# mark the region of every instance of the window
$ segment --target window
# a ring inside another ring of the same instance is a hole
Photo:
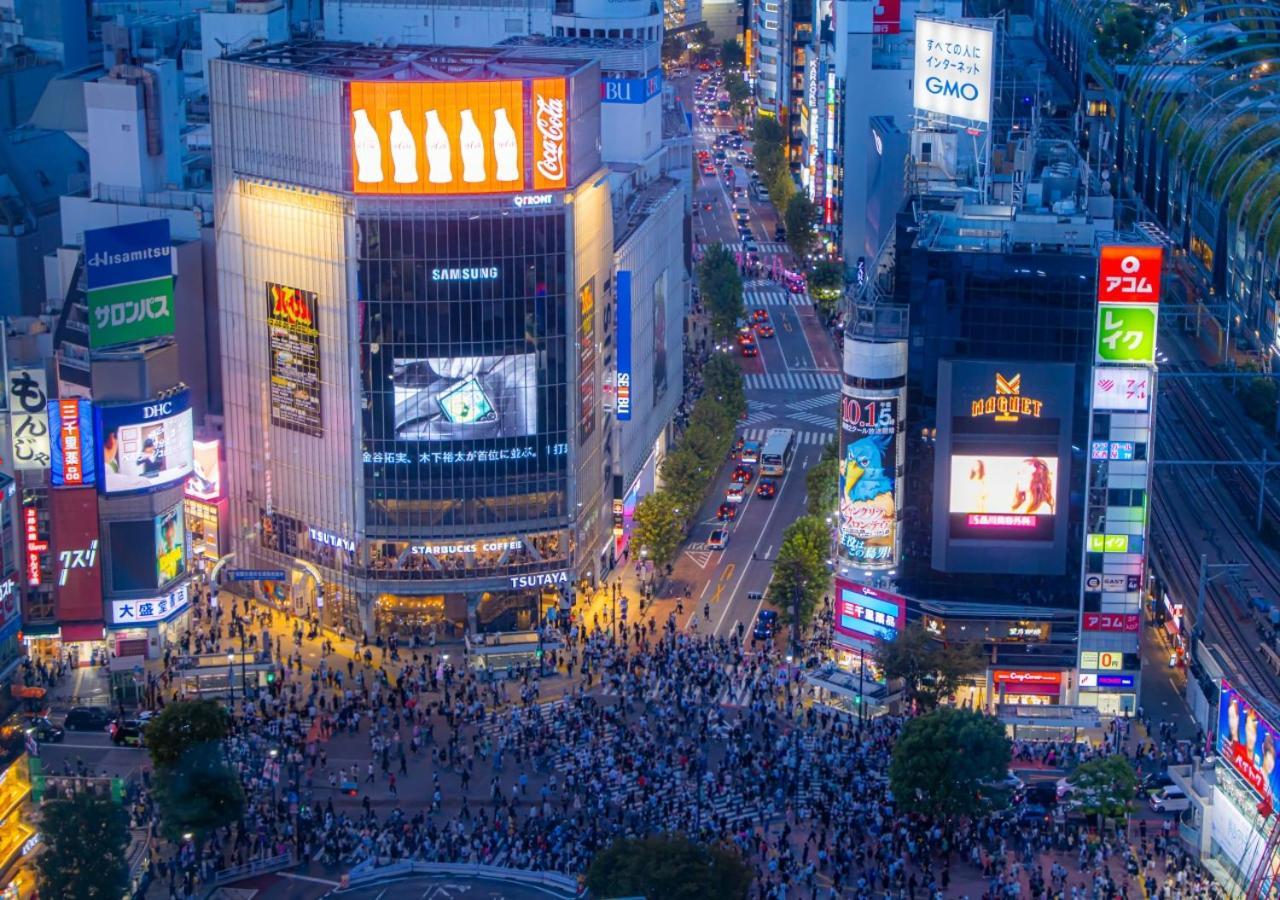
[[[519,34],[523,33],[523,24],[521,19],[517,18],[507,18],[505,21],[505,25],[506,33],[511,34]]]
[[[931,142],[921,142],[921,162],[926,163],[930,163],[932,160],[932,146]]]
[[[611,39],[616,39],[620,37],[620,30],[615,28],[616,29],[608,29],[608,37]]]
[[[626,39],[634,39],[634,29],[630,28],[624,28],[622,31],[623,37]]]

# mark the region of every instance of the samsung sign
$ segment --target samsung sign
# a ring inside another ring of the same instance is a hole
[[[623,78],[603,77],[601,83],[601,100],[605,103],[628,104],[643,104],[662,92],[662,73],[660,69],[656,69],[646,76],[637,78]]]
[[[132,224],[85,231],[84,248],[87,276],[87,286],[90,290],[149,280],[171,275],[173,270],[169,219],[157,219]]]
[[[628,270],[619,270],[616,275],[616,325],[617,347],[616,416],[619,421],[627,421],[631,420],[632,404],[632,353],[631,342],[632,320],[632,272]]]
[[[432,282],[450,282],[496,280],[499,275],[499,269],[495,265],[485,267],[453,268],[432,268],[431,273]]]
[[[969,122],[989,123],[991,118],[991,89],[994,61],[994,32],[986,28],[968,26],[921,17],[917,19],[916,29],[914,77],[914,104],[918,111],[938,114]]]

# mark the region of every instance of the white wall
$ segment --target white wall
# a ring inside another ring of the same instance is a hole
[[[325,39],[369,43],[423,43],[465,46],[492,46],[514,35],[550,34],[552,5],[546,0],[530,0],[528,7],[507,5],[481,6],[451,6],[446,3],[428,6],[407,6],[396,0],[326,0],[324,7]]]
[[[648,159],[662,147],[662,96],[658,95],[641,104],[601,103],[601,124],[602,158],[607,163],[640,163]]]
[[[205,12],[201,14],[202,67],[206,89],[209,82],[209,61],[226,53],[242,49],[252,39],[259,38],[271,43],[285,41],[289,36],[288,10],[282,6],[268,13],[241,13]]]
[[[184,114],[181,90],[181,78],[174,61],[166,59],[144,66],[156,75],[157,96],[160,109],[161,153],[156,156],[148,155],[143,85],[108,77],[84,83],[91,183],[148,192],[182,188],[182,146],[179,136]]]

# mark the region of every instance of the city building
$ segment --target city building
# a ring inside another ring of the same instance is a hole
[[[235,567],[259,595],[351,633],[478,633],[532,628],[552,609],[567,608],[577,584],[593,582],[611,563],[614,543],[610,510],[616,439],[603,410],[604,350],[614,342],[613,216],[600,150],[600,65],[530,56],[519,49],[395,48],[306,41],[248,51],[211,62],[229,548]]]

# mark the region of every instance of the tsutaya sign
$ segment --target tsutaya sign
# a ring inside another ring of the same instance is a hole
[[[310,540],[314,543],[330,546],[354,554],[356,547],[355,541],[350,539],[309,525],[308,532]]]
[[[564,585],[569,583],[568,573],[563,571],[525,575],[509,576],[510,586],[514,588],[523,588]]]
[[[1010,377],[995,373],[995,393],[972,401],[970,415],[975,418],[990,415],[994,421],[1011,423],[1016,422],[1023,416],[1040,418],[1044,401],[1022,396],[1021,372]]]

